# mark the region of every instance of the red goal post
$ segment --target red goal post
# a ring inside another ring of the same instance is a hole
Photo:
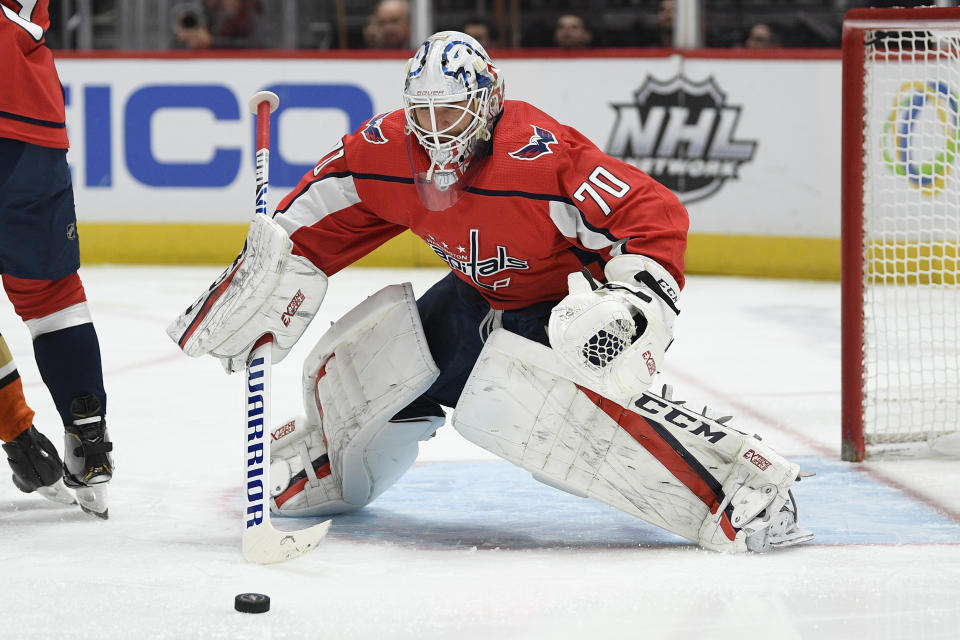
[[[874,454],[912,455],[954,443],[960,426],[960,163],[960,70],[960,8],[919,8],[911,9],[857,9],[847,12],[843,23],[842,198],[842,459],[857,462]]]

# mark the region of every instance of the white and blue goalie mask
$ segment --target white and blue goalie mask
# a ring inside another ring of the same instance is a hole
[[[503,108],[503,83],[499,70],[493,65],[483,47],[472,37],[456,31],[445,31],[434,34],[421,45],[407,64],[405,85],[403,94],[408,151],[418,192],[423,203],[431,210],[444,210],[458,200],[482,164],[483,149],[490,141],[494,125]]]

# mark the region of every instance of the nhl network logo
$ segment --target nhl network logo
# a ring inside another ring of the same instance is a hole
[[[715,193],[727,179],[738,177],[739,167],[753,158],[757,142],[734,140],[741,107],[726,105],[726,97],[711,76],[701,83],[695,83],[680,75],[670,80],[661,81],[649,76],[635,93],[633,102],[612,105],[616,112],[616,119],[607,149],[609,154],[636,166],[672,190],[685,204],[701,200]]]

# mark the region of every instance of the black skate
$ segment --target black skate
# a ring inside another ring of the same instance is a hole
[[[15,486],[25,493],[35,492],[55,502],[66,504],[77,504],[73,495],[64,485],[61,475],[62,462],[53,444],[41,433],[32,426],[11,441],[2,445],[13,473],[12,480]]]
[[[66,486],[74,488],[81,507],[84,511],[100,518],[107,519],[108,515],[105,484],[112,480],[113,466],[111,454],[113,446],[108,436],[100,402],[95,396],[87,394],[74,399],[71,404],[71,412],[74,419],[72,424],[65,425],[65,451],[63,467],[63,478]]]

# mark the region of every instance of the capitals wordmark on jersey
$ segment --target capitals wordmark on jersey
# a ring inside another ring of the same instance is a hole
[[[519,258],[509,256],[507,247],[500,245],[496,246],[496,255],[485,258],[479,257],[479,229],[470,229],[469,247],[458,245],[454,251],[450,251],[447,242],[439,242],[432,236],[428,236],[425,240],[438,256],[443,260],[454,270],[469,277],[471,282],[478,288],[493,291],[510,285],[510,277],[488,282],[489,278],[508,270],[515,269],[525,270],[530,268],[527,261]]]

